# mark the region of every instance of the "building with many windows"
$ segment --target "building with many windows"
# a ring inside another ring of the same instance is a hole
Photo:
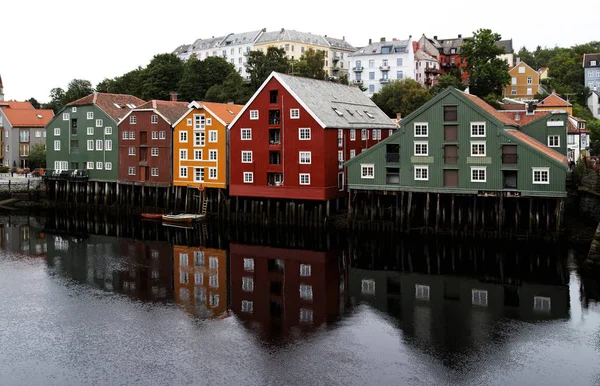
[[[583,60],[584,76],[584,85],[590,89],[590,91],[596,91],[600,92],[600,53],[595,53],[591,54],[584,54]]]
[[[386,41],[384,37],[378,42],[373,42],[369,39],[369,44],[350,55],[348,61],[348,66],[350,73],[349,80],[351,84],[360,85],[365,88],[365,95],[370,97],[391,82],[408,78],[414,79],[415,73],[415,58],[411,36],[406,40],[396,40]]]
[[[505,87],[503,94],[507,97],[514,99],[533,99],[535,95],[539,92],[540,82],[539,72],[528,65],[524,62],[520,62],[509,70],[509,74],[511,77],[511,83]]]

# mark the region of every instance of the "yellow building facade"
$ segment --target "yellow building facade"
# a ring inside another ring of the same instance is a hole
[[[228,160],[227,147],[227,126],[235,117],[244,106],[240,105],[195,101],[190,103],[188,112],[174,124],[173,141],[173,186],[227,189],[227,164]]]
[[[511,77],[511,83],[504,90],[504,96],[509,98],[518,99],[531,99],[539,92],[540,80],[539,73],[524,62],[521,62],[509,70],[509,74]]]

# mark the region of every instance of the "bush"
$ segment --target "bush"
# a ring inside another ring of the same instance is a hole
[[[0,173],[8,173],[10,172],[10,168],[7,166],[0,166]]]

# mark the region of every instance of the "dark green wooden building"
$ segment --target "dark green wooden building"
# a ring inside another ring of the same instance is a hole
[[[46,141],[48,174],[71,176],[74,174],[86,176],[89,180],[110,182],[117,181],[118,171],[118,121],[133,108],[145,102],[131,95],[100,93],[94,93],[70,103],[57,114],[46,126],[47,134]]]

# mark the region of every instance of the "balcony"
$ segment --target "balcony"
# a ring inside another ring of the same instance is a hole
[[[280,129],[270,129],[269,132],[269,145],[280,145],[281,143],[280,133]]]
[[[355,72],[361,72],[363,71],[363,67],[362,66],[360,67],[353,67],[352,71],[353,70]]]
[[[363,83],[362,79],[356,79],[358,80],[353,80],[353,83],[356,84],[361,84]]]
[[[267,173],[267,180],[268,186],[283,186],[283,173]]]
[[[424,82],[425,84],[430,86],[432,83],[432,79],[430,78],[426,78]]]
[[[269,154],[269,165],[280,165],[281,163],[281,153],[278,151],[270,151]]]
[[[427,66],[426,67],[424,71],[427,74],[439,74],[440,72],[440,70],[439,69]]]
[[[280,110],[269,110],[269,125],[279,125],[280,123]]]
[[[340,60],[341,58],[341,56],[339,52],[334,52],[332,57],[332,61],[334,61],[335,62]]]
[[[379,81],[381,82],[379,83],[386,84],[390,82],[390,79],[388,78],[381,78]]]
[[[388,65],[384,65],[386,66],[381,66],[378,68],[382,71],[388,71],[390,70],[390,66]]]

